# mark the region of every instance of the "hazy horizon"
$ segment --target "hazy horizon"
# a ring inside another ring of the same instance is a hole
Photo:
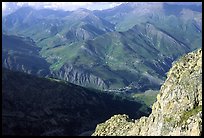
[[[59,10],[72,11],[76,10],[80,8],[84,8],[90,10],[103,10],[113,8],[127,2],[2,2],[2,16],[7,15],[13,12],[22,7],[24,7],[28,6],[32,7],[36,9],[44,9],[44,8],[48,9]],[[167,2],[170,4],[179,4],[186,5],[195,4],[199,5],[203,3],[201,2]],[[145,2],[138,2],[141,3],[147,3]],[[159,3],[161,3],[160,1]]]

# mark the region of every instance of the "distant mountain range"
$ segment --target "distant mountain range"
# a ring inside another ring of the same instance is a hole
[[[12,70],[16,70],[43,76],[49,76],[87,87],[104,90],[117,90],[122,88],[137,92],[143,92],[149,89],[159,89],[166,76],[166,72],[170,69],[172,62],[182,55],[201,47],[202,37],[202,5],[176,5],[165,3],[152,4],[148,3],[144,4],[132,3],[124,3],[114,8],[100,11],[92,11],[84,9],[80,9],[75,11],[58,11],[47,9],[36,10],[29,7],[23,7],[12,13],[3,17],[2,22],[3,35],[2,39],[3,43],[3,55],[2,62],[4,67]]]

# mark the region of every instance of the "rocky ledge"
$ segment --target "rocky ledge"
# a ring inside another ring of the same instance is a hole
[[[177,136],[175,135],[182,136],[198,136],[202,134],[202,49],[199,49],[184,56],[174,63],[173,66],[167,74],[167,78],[165,82],[162,86],[158,95],[157,96],[157,101],[153,104],[152,108],[152,112],[149,117],[142,117],[137,120],[130,119],[127,115],[115,115],[105,122],[97,125],[96,129],[92,136],[109,136],[113,135],[118,136],[139,136],[137,135],[146,136]]]

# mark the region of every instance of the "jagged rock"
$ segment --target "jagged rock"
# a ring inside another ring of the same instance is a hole
[[[133,135],[137,136],[138,135],[147,136],[170,135],[174,136],[181,135],[183,136],[188,135],[194,136],[201,135],[202,131],[202,50],[200,49],[184,56],[176,62],[170,70],[167,75],[167,79],[161,88],[160,92],[157,96],[157,101],[153,104],[152,111],[149,117],[143,117],[138,120],[133,121],[129,121],[129,117],[125,115],[116,115],[112,117],[104,123],[97,125],[95,132],[91,135],[95,136],[112,135],[126,135],[128,136]]]

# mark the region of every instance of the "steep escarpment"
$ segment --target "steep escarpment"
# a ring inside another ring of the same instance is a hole
[[[65,80],[72,83],[80,85],[80,86],[91,87],[95,86],[95,90],[96,88],[98,89],[102,88],[103,89],[107,88],[108,86],[105,82],[104,80],[103,80],[99,77],[93,74],[89,71],[83,68],[82,66],[80,67],[75,66],[71,64],[66,64],[62,66],[60,70],[51,72],[52,76],[58,78],[62,80]]]
[[[165,82],[162,86],[160,92],[157,96],[157,101],[153,104],[152,111],[149,117],[143,117],[138,120],[134,120],[130,119],[127,115],[116,115],[112,117],[104,123],[98,125],[95,131],[92,135],[140,135],[145,136],[152,135],[150,136],[161,135],[197,135],[201,135],[202,131],[202,50],[200,49],[184,56],[177,61],[173,66],[168,73],[167,78]]]

